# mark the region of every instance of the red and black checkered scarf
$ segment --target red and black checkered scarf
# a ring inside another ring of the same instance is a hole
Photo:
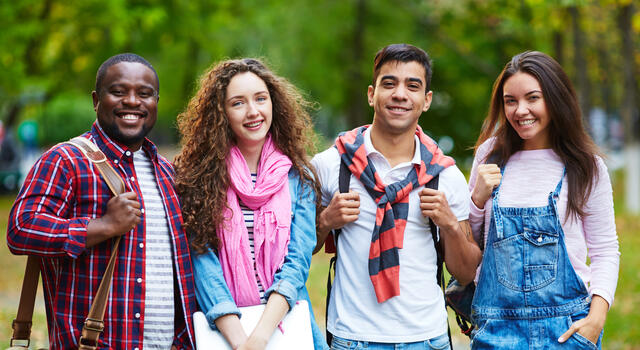
[[[373,165],[368,159],[364,144],[364,133],[368,125],[351,130],[340,135],[336,140],[335,145],[339,152],[342,160],[347,165],[351,172],[364,186],[377,205],[375,225],[372,234],[369,258],[369,274],[379,303],[400,294],[399,279],[399,249],[403,247],[404,232],[407,221],[409,205],[409,195],[412,190],[424,185],[446,168],[455,164],[453,158],[446,156],[432,139],[423,132],[419,125],[415,131],[419,139],[421,161],[419,165],[415,164],[405,179],[389,185],[384,184]]]

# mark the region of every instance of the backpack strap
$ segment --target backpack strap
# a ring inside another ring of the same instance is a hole
[[[34,256],[29,256],[27,261],[20,300],[17,315],[12,325],[13,333],[9,346],[19,346],[28,347],[30,343],[30,335],[35,301],[40,271],[39,262],[41,258]],[[103,320],[108,296],[110,291],[118,248],[121,236],[117,236],[114,242],[110,259],[84,324],[79,342],[79,350],[89,350],[97,348],[99,336],[104,328]],[[114,195],[118,195],[125,192],[125,185],[122,179],[112,166],[108,163],[105,155],[93,142],[80,136],[65,142],[77,147],[97,168],[102,177]]]
[[[438,226],[434,223],[430,216],[428,219],[433,242],[437,257],[437,268],[436,277],[437,283],[443,293],[443,296],[445,296],[445,311],[446,309],[446,305],[445,286],[443,269],[444,261],[444,249],[442,243],[440,239],[439,230]],[[439,175],[434,176],[424,187],[427,188],[438,190],[439,184]],[[451,332],[449,324],[447,319],[448,336],[449,340],[450,348],[453,349],[452,344]]]
[[[328,320],[328,309],[330,300],[332,285],[332,275],[331,277],[332,270],[335,279],[338,250],[338,239],[341,232],[341,227],[332,231],[332,235],[334,240],[335,252],[334,256],[330,258],[327,282],[327,290],[325,310],[325,319],[326,339],[328,344],[331,345],[332,335],[327,328]],[[345,193],[349,192],[349,188],[351,176],[351,172],[345,162],[341,159],[340,163],[339,178],[339,193]]]
[[[437,284],[442,288],[444,287],[443,264],[444,260],[444,256],[443,247],[439,235],[439,228],[435,224],[431,218],[428,218],[431,233],[434,245],[435,250],[437,255],[437,275],[436,273]],[[424,187],[437,190],[439,185],[439,175],[435,175]]]

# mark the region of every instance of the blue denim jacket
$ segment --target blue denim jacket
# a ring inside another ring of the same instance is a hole
[[[296,171],[292,169],[289,173],[289,183],[293,216],[291,226],[291,233],[288,251],[281,269],[275,274],[273,284],[264,294],[267,299],[272,292],[276,292],[284,296],[289,304],[290,308],[294,306],[297,300],[304,300],[308,301],[315,349],[328,349],[324,336],[316,324],[308,293],[305,284],[308,277],[313,250],[316,244],[315,221],[316,216],[315,199],[315,194],[308,185],[302,185],[299,177]],[[216,329],[214,321],[221,316],[229,314],[241,314],[232,297],[224,278],[219,259],[210,248],[205,254],[192,254],[197,299],[198,303],[205,314],[211,328]]]

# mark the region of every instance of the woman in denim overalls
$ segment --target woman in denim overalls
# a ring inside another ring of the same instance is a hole
[[[607,312],[615,291],[619,260],[618,244],[615,228],[610,182],[598,150],[584,129],[575,93],[568,78],[556,61],[541,52],[525,52],[515,56],[506,66],[494,85],[491,107],[476,147],[476,156],[470,182],[473,202],[470,217],[475,236],[484,239],[484,252],[472,308],[472,317],[477,326],[472,338],[471,349],[599,349]],[[591,266],[585,265],[588,247]]]

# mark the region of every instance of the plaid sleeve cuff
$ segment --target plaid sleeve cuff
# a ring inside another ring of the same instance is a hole
[[[91,218],[85,217],[83,218],[76,218],[69,221],[68,237],[63,247],[63,251],[72,258],[76,258],[83,253],[86,247],[86,243],[87,227]]]

